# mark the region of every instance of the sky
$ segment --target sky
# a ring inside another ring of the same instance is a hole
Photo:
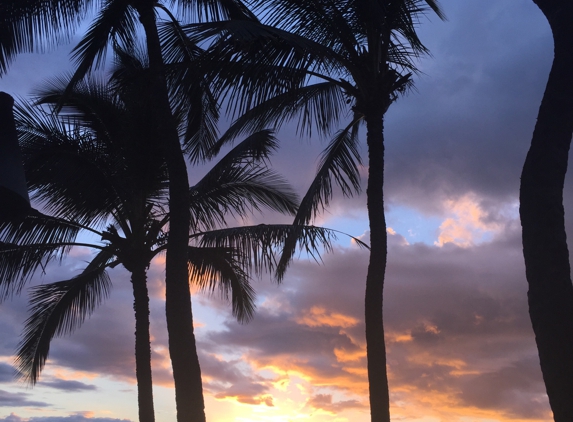
[[[409,422],[538,422],[551,420],[528,314],[518,208],[519,179],[552,59],[552,41],[548,23],[531,0],[441,0],[448,21],[443,22],[433,16],[423,20],[418,33],[433,55],[418,62],[422,73],[416,77],[416,90],[393,105],[385,117],[386,157],[385,188],[389,243],[384,312],[393,421]],[[255,282],[258,308],[252,323],[241,325],[232,318],[229,304],[218,297],[193,291],[193,306],[208,420],[212,422],[299,422],[364,422],[369,420],[363,315],[364,287],[368,253],[342,235],[320,264],[300,257],[291,266],[281,286],[264,276]],[[109,422],[137,420],[132,301],[128,274],[119,267],[111,272],[114,285],[110,298],[74,334],[54,340],[48,361],[39,383],[33,388],[13,379],[13,356],[26,315],[26,294],[0,304],[0,422]],[[175,409],[164,317],[162,258],[150,266],[151,324],[157,422],[173,421]],[[273,157],[273,164],[301,194],[313,176],[319,152],[325,146],[320,139],[298,138],[290,126],[280,131],[281,150]],[[24,97],[46,77],[59,74],[67,66],[69,46],[46,54],[20,56],[0,82],[0,90]],[[364,193],[349,199],[338,195],[316,222],[369,240]],[[78,249],[60,265],[52,262],[33,282],[46,283],[73,277],[90,257],[90,250]],[[288,221],[284,216],[255,214],[248,223]],[[568,176],[565,189],[565,210],[573,209],[572,180]],[[204,169],[190,169],[190,180],[198,180]],[[571,213],[565,214],[568,231],[573,231]]]

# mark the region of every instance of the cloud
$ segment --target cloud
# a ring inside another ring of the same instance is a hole
[[[449,217],[440,224],[438,238],[434,245],[443,246],[447,243],[452,243],[458,246],[467,247],[483,239],[488,235],[492,235],[504,227],[499,221],[499,217],[489,215],[483,210],[478,198],[473,194],[467,194],[462,197],[455,200],[449,200],[445,201],[445,207],[454,217]]]
[[[333,402],[333,397],[329,394],[317,394],[309,399],[306,404],[306,405],[315,409],[319,409],[324,410],[333,414],[337,414],[346,409],[363,408],[367,406],[363,403],[362,403],[357,400],[347,400],[343,401]]]
[[[44,402],[31,400],[28,398],[31,394],[21,393],[12,393],[4,390],[0,390],[0,407],[45,407],[50,405]]]
[[[0,419],[0,421],[5,422],[20,422],[24,420],[13,413],[10,414],[10,415],[3,419]]]
[[[339,327],[350,327],[358,324],[359,320],[356,318],[327,310],[323,307],[313,307],[303,315],[295,320],[299,325],[306,325],[310,327],[324,326]]]
[[[87,384],[79,381],[71,380],[56,379],[53,381],[41,381],[38,385],[44,386],[60,390],[72,392],[91,391],[97,390],[97,387],[95,385]]]
[[[536,350],[527,310],[526,289],[518,223],[507,215],[488,220],[488,213],[484,211],[475,220],[494,225],[497,229],[491,241],[467,247],[447,243],[440,247],[418,243],[390,242],[384,310],[393,411],[397,418],[423,414],[444,421],[455,420],[470,411],[495,420],[522,420],[528,413],[531,420],[543,420],[549,412],[539,368],[535,360]],[[275,405],[281,405],[276,386],[280,379],[308,390],[319,389],[307,396],[305,412],[320,411],[342,414],[359,408],[367,394],[363,309],[364,282],[368,259],[367,250],[337,247],[333,253],[324,256],[324,265],[302,260],[294,263],[282,285],[278,287],[263,282],[256,285],[261,301],[257,314],[250,324],[240,325],[230,319],[225,322],[220,330],[207,332],[200,349],[220,357],[205,366],[211,379],[209,388],[227,399],[233,386],[244,385],[252,404],[259,404],[261,395],[272,394]],[[217,391],[214,386],[217,379],[223,380]],[[263,381],[256,376],[268,372]],[[503,399],[495,400],[496,393]]]
[[[462,196],[470,191],[500,201],[514,200],[517,196],[520,174],[551,64],[553,48],[550,30],[545,19],[533,2],[525,0],[515,2],[503,1],[489,1],[463,5],[449,1],[441,2],[449,19],[444,24],[433,18],[431,23],[422,25],[419,34],[433,55],[421,61],[423,74],[415,80],[417,90],[392,106],[386,116],[386,192],[392,203],[399,203],[432,213],[439,212],[443,199]]]
[[[11,365],[4,363],[0,362],[0,383],[6,383],[14,381],[15,376],[16,372],[15,368]]]
[[[529,419],[541,419],[550,417],[545,400],[545,387],[539,376],[538,361],[535,357],[514,362],[509,365],[503,367],[496,371],[486,372],[480,374],[467,376],[461,383],[460,390],[460,399],[465,404],[483,409],[487,408],[494,409],[507,413],[511,417]]]
[[[87,417],[81,414],[85,412],[78,412],[80,413],[73,414],[69,416],[60,416],[38,417],[24,418],[20,417],[13,413],[6,417],[7,418],[0,419],[0,422],[131,422],[130,420],[126,419],[105,418],[97,417]],[[90,411],[85,413],[91,413]]]
[[[252,383],[248,386],[243,383],[238,384],[234,384],[227,388],[223,391],[215,394],[214,397],[218,399],[227,398],[233,398],[237,400],[237,402],[245,404],[256,405],[264,404],[269,407],[274,407],[272,395],[264,394],[269,389],[264,385],[256,383]]]

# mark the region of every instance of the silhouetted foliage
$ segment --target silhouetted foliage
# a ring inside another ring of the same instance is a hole
[[[357,146],[359,125],[365,124],[367,132],[368,161],[367,204],[370,227],[371,251],[366,284],[365,312],[368,370],[372,421],[388,422],[390,418],[382,310],[382,305],[387,249],[383,191],[384,173],[384,116],[390,105],[412,86],[412,74],[416,72],[416,57],[427,52],[415,32],[421,16],[429,10],[444,18],[436,0],[324,0],[310,1],[288,0],[247,1],[262,22],[251,20],[215,22],[182,26],[192,43],[211,41],[210,54],[225,65],[213,72],[214,86],[226,95],[238,117],[224,137],[223,142],[244,132],[274,125],[279,126],[287,120],[298,117],[299,129],[310,134],[313,128],[330,135],[340,123],[342,116],[350,114],[351,119],[344,129],[336,133],[325,152],[316,178],[304,199],[295,219],[295,225],[307,223],[322,206],[327,205],[332,193],[331,180],[336,181],[346,195],[359,190],[358,166],[360,162]],[[288,262],[296,242],[287,241],[283,262]]]
[[[59,79],[39,94],[37,105],[62,108],[59,113],[46,112],[45,108],[28,106],[17,108],[17,120],[30,189],[47,214],[34,211],[24,218],[0,224],[0,289],[4,297],[19,291],[32,276],[54,259],[63,259],[73,246],[91,247],[99,252],[79,275],[67,280],[34,287],[31,300],[31,312],[18,353],[19,371],[32,383],[36,382],[48,356],[52,337],[73,332],[108,295],[111,285],[106,269],[122,264],[132,275],[136,321],[136,370],[139,394],[140,420],[153,420],[153,408],[149,337],[149,301],[146,284],[146,272],[154,256],[165,251],[170,217],[167,198],[169,181],[166,167],[157,144],[157,129],[141,94],[146,83],[144,66],[137,66],[142,76],[104,83],[93,80],[79,83],[66,95],[67,79]],[[210,292],[218,291],[232,302],[232,313],[242,323],[252,318],[255,307],[255,293],[250,284],[250,273],[274,270],[279,252],[286,238],[296,233],[300,247],[308,253],[317,254],[320,248],[329,248],[334,233],[326,229],[309,226],[295,229],[292,225],[269,225],[243,226],[225,230],[228,215],[244,218],[264,208],[293,215],[297,209],[296,196],[282,178],[267,167],[269,155],[278,147],[271,131],[263,130],[249,136],[228,152],[189,190],[192,233],[188,238],[187,259],[190,281]],[[77,236],[82,232],[89,232],[102,240],[97,243],[78,243]],[[125,54],[120,54],[123,66],[113,74],[124,79],[129,72]]]

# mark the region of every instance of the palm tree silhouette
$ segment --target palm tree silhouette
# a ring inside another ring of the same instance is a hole
[[[331,179],[339,184],[345,194],[350,194],[360,188],[358,143],[359,125],[366,124],[368,155],[367,208],[370,225],[371,252],[366,282],[365,316],[369,388],[372,421],[386,422],[390,419],[382,308],[387,250],[387,237],[384,213],[384,116],[390,105],[412,85],[412,74],[416,72],[415,59],[427,51],[415,33],[420,16],[430,10],[444,18],[436,0],[323,0],[309,1],[287,0],[253,0],[248,2],[264,24],[252,20],[215,22],[184,25],[183,30],[192,42],[213,41],[210,53],[225,65],[211,75],[221,90],[229,90],[229,99],[236,101],[240,117],[232,125],[222,142],[247,131],[280,124],[294,117],[299,117],[299,127],[310,132],[313,127],[328,134],[348,111],[352,118],[333,138],[323,155],[317,177],[302,202],[294,224],[306,224],[321,205],[326,205],[332,194]],[[282,262],[287,263],[295,244],[294,240],[288,243]]]
[[[157,32],[156,9],[168,10],[162,3],[151,0],[1,0],[0,5],[0,74],[6,71],[11,61],[17,53],[24,51],[37,51],[64,40],[68,40],[91,10],[97,10],[97,15],[73,53],[77,68],[67,92],[82,79],[92,67],[104,62],[106,46],[113,41],[132,46],[139,21],[146,35],[146,48],[149,59],[149,82],[145,90],[149,103],[154,105],[154,113],[158,127],[160,152],[164,158],[169,175],[169,199],[171,235],[167,238],[166,267],[166,313],[170,352],[176,391],[177,421],[182,422],[204,422],[205,418],[200,367],[197,356],[193,324],[190,293],[188,288],[187,247],[190,223],[189,188],[186,165],[169,100],[159,36]],[[177,6],[184,16],[192,15],[214,17],[252,18],[251,14],[244,8],[239,0],[178,0],[170,3]],[[187,134],[185,141],[188,148],[204,139]],[[207,158],[199,155],[196,160]]]
[[[34,287],[31,299],[31,311],[18,352],[18,368],[32,383],[36,382],[48,356],[52,337],[74,331],[107,295],[112,284],[105,270],[121,264],[131,273],[136,324],[136,373],[138,385],[139,419],[143,421],[154,421],[150,358],[149,313],[146,273],[152,259],[166,249],[170,217],[166,204],[169,181],[167,171],[156,141],[158,134],[141,88],[147,79],[141,79],[137,85],[118,93],[95,81],[81,82],[69,93],[64,96],[66,81],[60,80],[52,87],[42,92],[38,100],[40,104],[63,105],[62,113],[55,115],[33,107],[17,108],[17,120],[30,189],[46,209],[47,215],[35,210],[23,219],[6,221],[0,225],[0,286],[3,296],[20,290],[36,271],[55,258],[63,258],[73,246],[90,247],[98,252],[80,274],[68,280]],[[257,271],[272,267],[276,250],[292,230],[289,226],[260,226],[225,229],[227,213],[244,218],[254,209],[267,208],[292,214],[296,212],[296,197],[282,179],[266,167],[266,159],[277,145],[270,131],[261,131],[245,139],[222,158],[189,192],[194,233],[188,238],[187,257],[191,280],[210,292],[219,288],[226,298],[230,293],[234,315],[241,321],[250,320],[254,310],[254,293],[249,282],[249,273],[255,261]],[[329,234],[324,229],[307,228],[306,236],[328,244]],[[96,236],[102,241],[93,243],[78,241],[77,236],[85,232]]]

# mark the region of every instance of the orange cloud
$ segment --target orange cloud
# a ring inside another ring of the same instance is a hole
[[[313,306],[310,310],[306,311],[304,315],[295,319],[298,324],[306,325],[310,327],[327,326],[334,327],[341,327],[345,328],[354,326],[359,323],[357,318],[339,313],[328,311],[324,307]]]
[[[366,351],[363,349],[349,350],[334,348],[334,353],[338,362],[342,363],[345,362],[358,361],[363,359],[366,355]]]
[[[474,194],[467,194],[462,197],[455,200],[446,200],[445,206],[449,213],[454,215],[445,219],[439,227],[439,232],[438,239],[434,244],[441,247],[448,243],[452,243],[458,246],[467,247],[482,239],[488,233],[498,232],[502,228],[499,223],[486,221],[487,214],[482,208],[476,195]]]

